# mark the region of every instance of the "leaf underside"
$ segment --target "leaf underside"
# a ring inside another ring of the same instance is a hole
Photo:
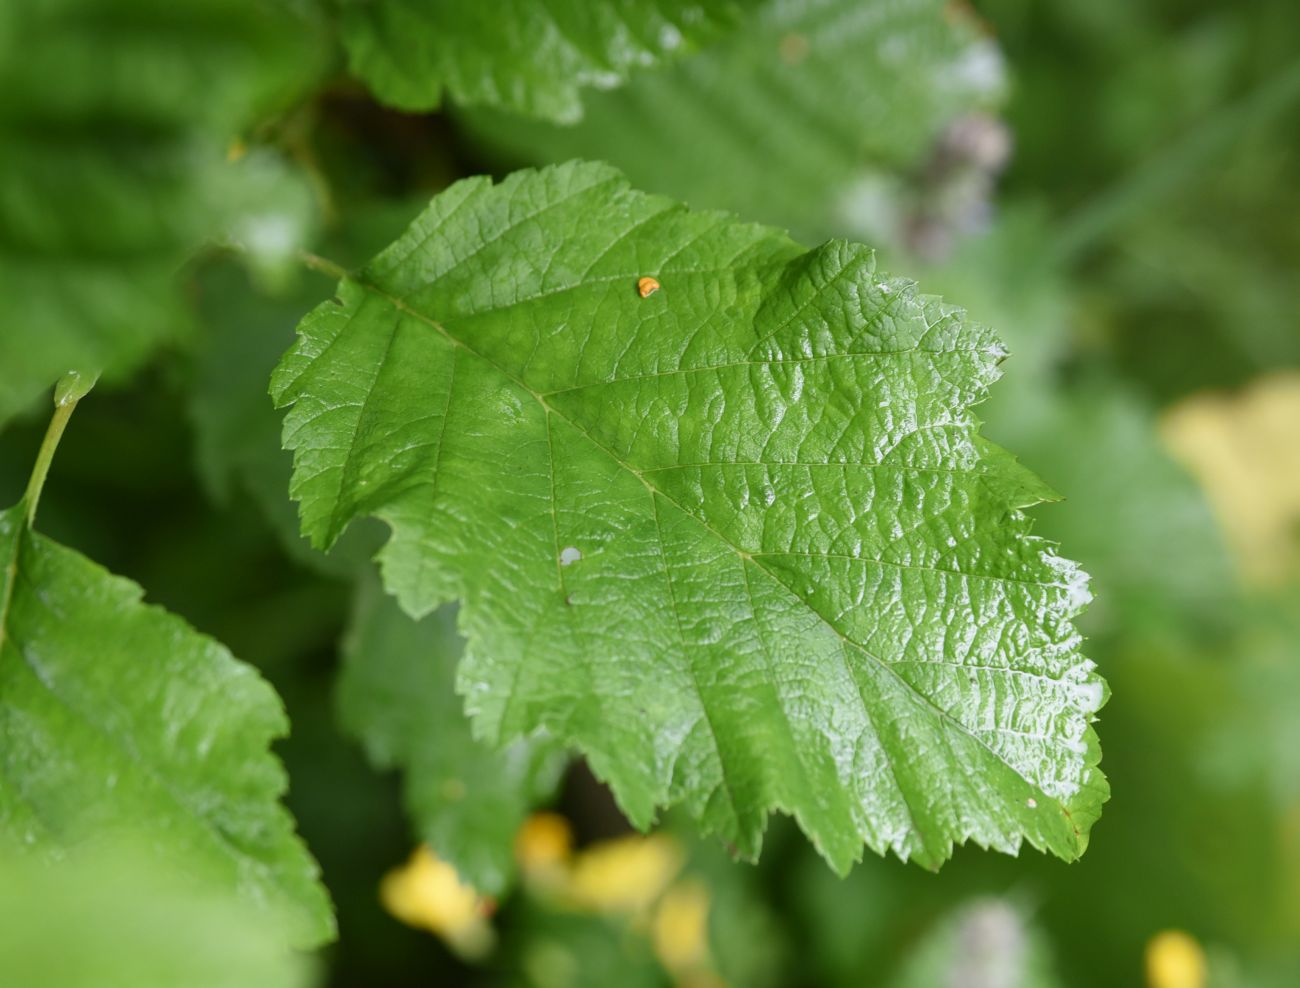
[[[435,0],[353,0],[342,7],[342,32],[352,70],[382,101],[406,110],[431,110],[440,104],[445,90],[456,103],[490,105],[559,122],[572,122],[582,115],[581,90],[585,87],[608,88],[619,83],[635,67],[652,65],[717,34],[736,19],[740,2],[702,3],[697,0],[496,0],[491,4]]]
[[[142,604],[140,588],[25,527],[23,505],[0,514],[0,561],[4,574],[0,602],[0,835],[17,845],[52,854],[119,833],[143,842],[182,869],[205,874],[236,892],[243,905],[284,924],[295,943],[312,947],[333,936],[333,920],[327,895],[317,879],[317,866],[294,833],[292,818],[278,801],[287,784],[283,768],[268,747],[287,732],[288,723],[277,695],[252,669],[166,611]]]
[[[649,826],[658,807],[678,803],[749,858],[757,855],[769,811],[790,812],[832,865],[845,871],[866,845],[935,867],[963,840],[1014,853],[1024,840],[1069,859],[1081,853],[1107,792],[1091,722],[1106,695],[1071,621],[1088,599],[1083,573],[1031,534],[1022,509],[1051,495],[1007,453],[981,439],[973,412],[1005,354],[992,334],[907,282],[878,274],[869,249],[835,241],[809,252],[778,232],[633,191],[608,165],[572,163],[491,182],[472,178],[440,194],[404,235],[307,317],[272,382],[296,465],[293,487],[306,533],[323,546],[362,514],[385,519],[393,533],[380,558],[386,586],[414,616],[457,598],[468,643],[457,683],[479,737],[500,745],[540,727],[583,752],[635,825]],[[643,298],[637,285],[645,275],[662,287]]]

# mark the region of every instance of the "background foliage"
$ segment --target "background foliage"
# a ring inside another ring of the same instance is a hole
[[[584,78],[531,108],[551,122],[512,115],[528,102],[456,97],[493,88],[451,85],[437,112],[399,113],[370,96],[351,24],[367,5],[200,3],[179,13],[151,0],[51,0],[0,7],[0,288],[8,309],[0,334],[0,505],[18,502],[47,417],[41,394],[75,355],[106,364],[107,380],[85,400],[59,450],[41,504],[41,531],[144,587],[149,597],[260,670],[284,699],[293,733],[276,747],[291,779],[287,802],[335,900],[340,937],[311,964],[283,961],[255,924],[197,883],[138,877],[137,853],[88,848],[56,887],[2,854],[0,970],[47,974],[62,951],[27,918],[45,909],[97,962],[54,983],[85,985],[103,965],[133,963],[132,939],[164,922],[205,958],[211,984],[423,985],[1022,985],[1285,986],[1300,982],[1300,480],[1300,226],[1300,22],[1289,0],[938,4],[921,0],[780,0],[738,5],[665,51],[657,33],[610,78]],[[592,777],[533,750],[441,765],[445,752],[474,744],[460,723],[374,716],[422,694],[442,698],[458,646],[444,611],[415,626],[377,595],[365,571],[382,533],[357,527],[326,557],[301,540],[267,383],[301,316],[331,290],[331,281],[291,261],[299,245],[351,265],[393,239],[436,191],[458,178],[580,156],[614,161],[643,188],[788,227],[808,243],[838,234],[876,245],[884,264],[959,302],[1010,345],[1006,376],[979,411],[987,429],[1067,499],[1035,510],[1036,526],[1093,574],[1088,649],[1113,691],[1101,724],[1113,796],[1080,862],[961,850],[938,876],[872,856],[841,881],[791,827],[774,822],[758,867],[742,866],[671,816],[652,839],[635,838]],[[535,817],[519,831],[516,861],[485,857],[473,869],[482,899],[415,845],[441,842],[449,805],[508,834],[527,808],[468,787],[498,759],[553,816]],[[411,675],[396,697],[363,676],[362,651]],[[171,984],[176,958],[162,953],[153,972],[122,968],[131,984]],[[98,318],[134,327],[110,355]],[[446,659],[436,676],[401,661],[412,650]],[[668,22],[693,4],[661,4]]]

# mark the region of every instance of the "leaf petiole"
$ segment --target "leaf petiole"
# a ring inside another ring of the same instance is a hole
[[[347,269],[333,261],[308,251],[300,250],[298,256],[305,266],[328,276],[336,280],[341,280],[348,275]]]
[[[23,499],[26,506],[26,523],[29,528],[33,525],[39,499],[53,458],[68,422],[79,400],[91,390],[98,379],[98,373],[84,373],[74,370],[65,375],[56,385],[54,398],[55,410],[38,453]]]

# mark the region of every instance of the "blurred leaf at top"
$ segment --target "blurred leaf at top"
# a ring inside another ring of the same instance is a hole
[[[342,33],[352,69],[384,103],[409,111],[437,109],[445,93],[458,104],[495,106],[557,122],[572,123],[582,116],[582,88],[608,89],[619,84],[634,68],[654,65],[727,31],[755,0],[496,0],[490,3],[453,0],[344,0],[341,12]]]
[[[924,225],[918,197],[968,167],[975,171],[1005,155],[1005,135],[987,114],[997,109],[1004,91],[1004,69],[998,47],[966,10],[934,0],[863,3],[853,0],[768,0],[741,30],[709,49],[668,68],[637,73],[622,89],[589,95],[583,121],[565,128],[482,110],[462,116],[471,135],[510,164],[535,164],[577,157],[607,160],[626,172],[635,187],[671,195],[698,209],[719,208],[791,230],[797,237],[815,243],[834,233],[876,241],[880,204],[892,206],[889,223]],[[944,146],[945,128],[957,127]]]

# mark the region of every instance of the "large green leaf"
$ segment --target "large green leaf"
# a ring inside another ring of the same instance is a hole
[[[464,117],[473,134],[503,157],[517,164],[543,164],[578,157],[606,160],[623,169],[636,186],[682,199],[698,208],[723,208],[818,239],[831,235],[900,236],[916,208],[942,208],[943,184],[967,155],[980,156],[980,147],[948,147],[946,157],[930,160],[945,128],[961,117],[995,110],[1005,89],[1000,53],[969,15],[942,0],[770,0],[741,29],[709,49],[664,70],[637,74],[623,89],[589,95],[583,121],[565,128],[497,113],[477,112]],[[997,125],[979,116],[972,131],[997,142]]]
[[[259,254],[284,254],[307,223],[311,204],[300,184],[275,155],[255,153],[228,163],[225,149],[244,127],[292,97],[320,66],[314,32],[290,4],[240,0],[195,0],[181,4],[152,0],[34,0],[0,7],[0,249],[0,292],[7,304],[0,338],[0,423],[24,406],[70,367],[97,367],[112,375],[128,371],[162,340],[175,336],[185,321],[172,284],[173,273],[189,251],[208,237],[231,236]]]
[[[332,935],[332,912],[314,862],[294,833],[292,818],[277,800],[287,785],[282,765],[267,749],[289,729],[282,704],[268,684],[221,646],[163,610],[141,603],[141,588],[29,529],[24,502],[0,515],[0,739],[0,837],[51,853],[117,832],[129,832],[184,869],[202,869],[223,880],[247,908],[288,924],[294,942],[314,946]]]
[[[207,877],[161,867],[155,858],[129,845],[81,849],[55,864],[9,853],[0,858],[0,963],[6,988],[127,988],[301,988],[314,982],[310,959],[288,952],[277,930]]]
[[[1081,853],[1106,791],[1091,721],[1106,695],[1071,621],[1088,598],[1083,574],[1030,533],[1022,509],[1050,493],[1007,453],[981,439],[973,412],[1005,353],[991,333],[906,281],[878,274],[869,249],[838,241],[808,252],[778,232],[638,193],[609,166],[574,163],[491,182],[466,180],[437,197],[406,233],[306,318],[272,385],[297,462],[293,486],[307,534],[324,546],[360,514],[382,517],[394,532],[381,557],[386,583],[413,616],[461,598],[460,627],[469,639],[458,680],[479,735],[498,744],[541,727],[581,749],[636,825],[649,825],[657,806],[679,802],[748,857],[757,854],[769,810],[791,812],[832,864],[845,870],[867,845],[936,866],[960,840],[1014,852],[1024,839],[1070,859]],[[637,282],[648,275],[663,287],[641,298]]]
[[[571,122],[582,116],[581,89],[587,86],[606,88],[619,83],[634,67],[651,65],[696,42],[709,38],[734,19],[745,0],[702,3],[698,0],[497,0],[493,3],[466,3],[461,0],[346,0],[342,12],[342,30],[352,69],[386,103],[408,110],[429,110],[441,104],[444,90],[458,103],[492,105],[557,121]]]
[[[342,723],[363,742],[372,761],[382,768],[400,767],[405,773],[405,801],[421,838],[478,890],[494,896],[503,892],[514,872],[514,835],[528,812],[554,791],[565,761],[560,753],[545,741],[522,740],[497,753],[473,738],[454,689],[455,671],[462,647],[454,628],[455,609],[445,608],[417,622],[405,615],[393,600],[368,581],[362,586],[344,654],[344,666],[337,690]]]

